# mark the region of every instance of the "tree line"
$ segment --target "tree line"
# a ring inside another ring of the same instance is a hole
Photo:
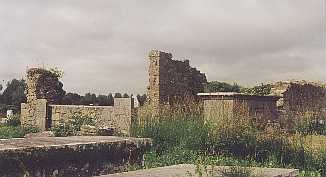
[[[20,112],[21,103],[26,103],[26,89],[27,85],[25,79],[13,79],[7,82],[6,86],[0,85],[0,114],[5,114],[6,110],[11,109],[16,112]],[[128,98],[132,96],[126,93],[110,93],[106,95],[101,94],[97,95],[93,93],[87,93],[84,95],[80,95],[77,93],[67,93],[60,99],[59,104],[70,105],[87,105],[110,106],[114,106],[114,98]],[[141,94],[143,95],[138,94],[135,99],[139,101],[140,105],[143,105],[146,100],[146,94]]]
[[[206,93],[213,92],[230,92],[243,93],[253,95],[261,95],[261,96],[265,95],[269,95],[271,92],[272,85],[270,84],[263,84],[252,87],[247,87],[241,86],[236,83],[230,84],[230,83],[215,81],[210,81],[212,82],[208,82],[205,86],[204,92],[208,92]]]

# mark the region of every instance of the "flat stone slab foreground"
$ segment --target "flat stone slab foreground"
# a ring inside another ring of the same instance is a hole
[[[0,153],[7,152],[11,151],[16,152],[19,150],[26,150],[38,148],[53,148],[55,147],[60,149],[61,148],[73,147],[81,145],[111,144],[120,143],[128,143],[138,145],[147,145],[151,143],[151,139],[141,138],[134,138],[107,136],[74,136],[70,137],[40,137],[22,138],[4,139],[0,139]]]
[[[199,175],[195,173],[196,169],[195,165],[184,164],[182,165],[178,165],[158,168],[128,172],[103,176],[100,177],[199,177]],[[264,177],[295,177],[299,176],[299,170],[294,169],[290,169],[268,168],[249,168],[252,170],[252,174]],[[218,166],[214,167],[214,176],[220,174],[220,171],[226,170],[230,168],[230,167],[229,167]],[[208,175],[204,173],[203,177],[207,177],[212,175]],[[208,171],[209,170],[213,169],[210,167],[208,167]]]
[[[128,164],[142,164],[144,152],[151,146],[151,139],[146,139],[106,136],[92,136],[88,137],[76,136],[74,137],[38,137],[11,139],[0,139],[0,176],[14,177],[21,176],[25,174],[29,174],[29,177],[54,176],[52,177],[69,176],[74,176],[89,177],[97,175],[102,175],[125,171]]]

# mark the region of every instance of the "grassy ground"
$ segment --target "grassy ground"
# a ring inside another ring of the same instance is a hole
[[[306,136],[304,141],[305,145],[308,148],[306,149],[311,149],[315,151],[322,151],[326,150],[326,136],[320,135],[310,135]]]
[[[249,121],[241,119],[234,120],[222,119],[218,122],[211,123],[203,121],[200,113],[190,113],[186,111],[182,113],[178,112],[154,118],[142,118],[142,122],[133,128],[133,136],[140,137],[147,137],[152,138],[154,142],[154,146],[151,152],[145,155],[145,167],[149,168],[179,164],[185,163],[196,164],[219,165],[231,165],[284,168],[297,168],[301,170],[301,176],[311,177],[326,176],[326,155],[325,146],[326,136],[311,135],[307,136],[300,134],[291,135],[284,132],[277,128],[268,128],[262,129],[253,123]]]

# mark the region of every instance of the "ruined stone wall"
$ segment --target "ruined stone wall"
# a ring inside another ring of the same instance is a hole
[[[203,102],[204,117],[209,120],[214,121],[237,118],[243,118],[248,119],[246,118],[255,119],[259,123],[266,123],[269,121],[274,121],[278,119],[276,103],[279,97],[267,96],[259,96],[238,94],[220,95],[208,95],[211,93],[206,93],[208,94],[203,94],[199,95]]]
[[[246,99],[242,100],[240,99],[236,99],[234,105],[234,111],[236,116],[239,117],[243,116],[243,117],[256,119],[257,122],[262,123],[266,123],[269,121],[274,121],[278,119],[278,116],[276,102],[277,98],[267,98],[263,99],[265,98],[254,99],[256,98],[250,99]]]
[[[71,118],[76,114],[79,114],[89,116],[95,119],[96,127],[103,128],[111,128],[115,129],[119,132],[124,133],[128,135],[131,124],[132,119],[133,103],[133,99],[129,98],[115,98],[114,102],[114,106],[88,106],[66,105],[50,105],[50,109],[51,111],[50,115],[52,120],[52,126],[56,126],[59,122],[63,121],[67,121]]]
[[[21,122],[24,127],[31,127],[29,126],[37,127],[43,131],[49,129],[58,124],[59,121],[66,121],[74,115],[79,113],[83,115],[87,115],[96,119],[97,125],[100,128],[111,128],[123,133],[129,134],[134,108],[134,102],[132,98],[115,98],[114,102],[114,106],[86,106],[64,105],[59,105],[57,104],[65,93],[62,88],[63,84],[59,80],[56,74],[46,70],[37,68],[33,68],[27,71],[27,103],[23,103],[21,107]]]
[[[326,119],[326,91],[325,87],[321,84],[302,81],[292,81],[290,82],[278,82],[274,84],[272,90],[272,94],[284,97],[278,102],[278,106],[282,114],[282,118],[293,121],[300,118],[304,116],[308,113],[313,115],[316,119]]]
[[[21,124],[26,127],[38,127],[40,130],[45,131],[48,123],[47,114],[47,100],[45,99],[35,99],[37,100],[33,100],[27,103],[22,103],[21,106]]]
[[[54,104],[59,102],[61,98],[65,95],[65,91],[62,89],[63,85],[59,80],[58,76],[56,74],[44,69],[38,68],[32,68],[27,71],[27,101],[28,103],[33,101],[37,99],[45,99],[47,100],[49,104]]]
[[[65,93],[63,89],[62,90],[63,84],[59,80],[57,75],[47,70],[39,68],[32,68],[27,71],[27,103],[23,103],[21,106],[21,119],[22,125],[26,127],[35,126],[41,129],[41,130],[45,130],[49,121],[46,119],[47,115],[47,104],[51,103],[55,103],[59,102],[62,97],[63,97]]]
[[[204,84],[207,82],[205,74],[202,73],[195,68],[192,68],[189,64],[189,60],[181,61],[177,61],[172,59],[172,54],[154,50],[150,52],[149,57],[150,64],[149,69],[149,84],[148,91],[149,103],[155,107],[158,107],[162,105],[170,105],[177,102],[181,102],[188,98],[190,99],[196,97],[196,94],[204,90]]]

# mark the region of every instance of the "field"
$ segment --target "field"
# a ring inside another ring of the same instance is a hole
[[[250,167],[266,167],[289,168],[296,168],[301,170],[301,176],[314,177],[325,176],[326,172],[326,136],[314,134],[305,135],[299,132],[290,134],[277,127],[270,127],[260,128],[248,118],[238,118],[232,119],[226,118],[222,118],[217,122],[210,122],[204,119],[199,109],[188,108],[176,111],[167,111],[159,116],[143,115],[132,127],[131,135],[135,137],[144,137],[153,139],[153,147],[151,151],[145,154],[145,168],[150,168],[180,164],[195,164],[199,166],[220,165]],[[20,126],[19,117],[17,116],[4,125],[0,125],[0,138],[21,138],[27,133],[39,131],[34,128],[23,128]],[[70,129],[53,129],[60,132],[71,131]],[[130,170],[138,169],[142,167],[131,166]],[[70,134],[62,134],[67,136]]]

